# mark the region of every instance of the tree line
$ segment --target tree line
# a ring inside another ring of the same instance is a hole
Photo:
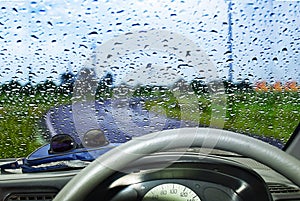
[[[40,93],[41,94],[60,94],[71,95],[73,92],[76,80],[79,76],[67,71],[66,73],[62,74],[60,78],[60,84],[58,85],[52,81],[48,80],[41,82],[34,86],[28,82],[26,85],[22,85],[18,82],[13,80],[7,83],[0,85],[0,93],[3,94],[27,94],[27,95]],[[210,93],[210,88],[214,85],[220,85],[224,88],[226,93],[241,92],[248,92],[254,90],[253,84],[246,79],[236,83],[230,82],[225,80],[223,81],[218,81],[206,84],[202,79],[195,78],[191,83],[189,83],[191,87],[196,94]],[[107,73],[105,76],[100,79],[97,85],[96,95],[100,96],[104,96],[111,93],[113,87],[114,79],[113,75],[111,73]],[[145,95],[151,92],[153,87],[154,88],[158,86],[141,86],[135,93],[135,95],[141,94]],[[82,81],[87,78],[81,77]],[[83,74],[83,76],[89,76],[84,74]]]
[[[54,82],[50,80],[46,80],[39,83],[35,85],[33,85],[30,83],[23,85],[20,82],[12,80],[7,83],[0,85],[0,94],[23,94],[27,95],[40,94],[60,94],[71,95],[73,92],[75,84],[77,77],[78,76],[70,72],[69,72],[62,74],[60,77],[60,82],[57,86]],[[108,93],[112,87],[113,78],[112,74],[108,73],[98,82],[97,89],[97,94]]]

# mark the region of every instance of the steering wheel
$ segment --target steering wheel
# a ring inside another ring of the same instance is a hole
[[[300,161],[292,156],[273,146],[248,136],[239,134],[229,131],[210,128],[179,128],[181,129],[167,130],[157,132],[133,139],[130,141],[102,155],[85,168],[67,183],[54,199],[54,201],[82,201],[96,185],[103,182],[107,178],[113,174],[116,170],[120,170],[132,162],[142,157],[162,150],[166,147],[169,149],[176,148],[201,147],[206,148],[214,148],[232,152],[251,158],[268,166],[281,174],[300,187],[300,174],[296,174],[300,172]],[[205,143],[208,141],[214,143]]]

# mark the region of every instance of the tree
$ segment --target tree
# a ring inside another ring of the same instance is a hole
[[[21,93],[22,86],[19,82],[11,80],[12,81],[7,82],[1,86],[1,92],[5,94],[17,93]]]
[[[49,93],[51,94],[52,92],[52,94],[56,92],[57,92],[57,87],[58,89],[57,85],[55,85],[53,81],[47,80],[46,81],[40,82],[40,83],[36,85],[35,90],[39,93],[45,94],[46,93],[48,94]]]
[[[193,90],[196,94],[207,93],[208,93],[208,89],[209,90],[207,85],[204,82],[202,78],[196,78],[192,80],[191,84],[190,84]]]
[[[61,83],[59,87],[61,92],[61,93],[68,94],[72,93],[73,91],[74,86],[76,79],[76,75],[75,75],[71,72],[66,72],[62,74],[61,73],[60,82]]]
[[[111,95],[112,90],[113,86],[114,79],[112,74],[109,72],[99,81],[98,86],[96,92],[97,95],[104,97],[110,97]]]
[[[236,84],[237,88],[238,91],[241,92],[248,92],[253,91],[253,89],[252,85],[248,79],[245,79],[240,82]]]

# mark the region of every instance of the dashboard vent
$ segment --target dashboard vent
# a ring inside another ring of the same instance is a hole
[[[56,194],[57,193],[28,193],[24,194],[12,194],[8,196],[5,200],[6,201],[21,201],[19,200],[26,201],[52,201],[54,198]]]
[[[297,193],[299,192],[300,194],[300,189],[290,186],[284,185],[285,184],[270,183],[272,184],[268,184],[269,189],[271,193],[275,194],[276,193]]]

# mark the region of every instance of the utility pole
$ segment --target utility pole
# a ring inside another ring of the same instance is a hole
[[[97,60],[96,53],[96,46],[95,42],[93,42],[92,47],[92,64],[95,68],[96,64],[96,58]]]
[[[228,49],[229,53],[228,60],[229,64],[228,81],[231,82],[233,81],[233,66],[232,61],[233,63],[233,57],[232,36],[232,0],[228,0],[228,6],[227,10],[228,14]]]

